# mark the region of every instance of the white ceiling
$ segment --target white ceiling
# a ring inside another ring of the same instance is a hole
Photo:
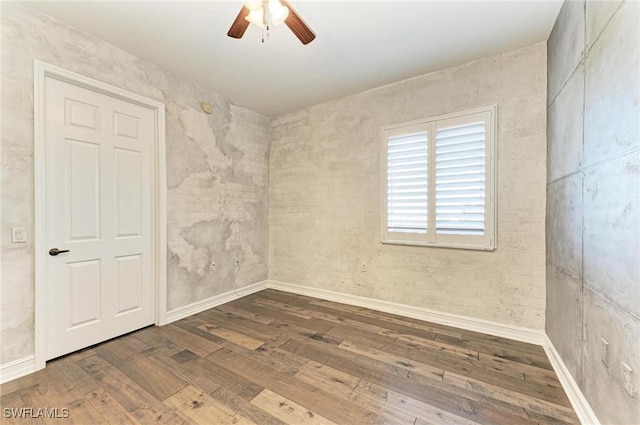
[[[241,40],[231,39],[225,34],[243,4],[240,0],[222,1],[61,1],[29,2],[32,6],[191,81],[196,82],[224,96],[234,103],[271,116],[426,73],[546,40],[561,7],[562,0],[542,1],[317,1],[291,0],[292,5],[318,36],[312,43],[304,47],[285,25],[272,28],[265,43],[261,44],[261,30],[251,25]]]

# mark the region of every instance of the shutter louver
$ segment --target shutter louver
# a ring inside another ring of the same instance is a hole
[[[485,230],[485,122],[479,122],[460,126],[438,129],[436,133],[436,156],[435,160],[436,174],[436,234],[466,235],[483,235]]]
[[[419,133],[388,138],[387,153],[387,185],[388,201],[387,228],[389,232],[427,233],[427,201],[428,195],[427,152],[427,133]]]

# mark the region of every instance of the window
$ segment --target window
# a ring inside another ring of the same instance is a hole
[[[383,127],[382,134],[381,175],[381,239],[383,243],[435,246],[470,249],[495,250],[495,170],[496,144],[495,139],[496,107],[492,106],[443,116]]]

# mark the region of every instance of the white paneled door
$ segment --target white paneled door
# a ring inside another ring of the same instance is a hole
[[[151,167],[154,138],[154,113],[150,109],[52,78],[45,79],[46,201],[46,237],[48,254],[46,264],[46,358],[51,359],[154,323],[155,287],[151,281],[152,253],[152,230],[151,207],[153,189]]]

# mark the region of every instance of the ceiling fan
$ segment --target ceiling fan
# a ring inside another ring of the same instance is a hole
[[[314,40],[316,36],[313,32],[286,0],[244,0],[244,4],[231,26],[227,34],[230,37],[238,39],[242,38],[250,23],[260,26],[268,31],[270,26],[285,23],[298,39],[305,45]]]

